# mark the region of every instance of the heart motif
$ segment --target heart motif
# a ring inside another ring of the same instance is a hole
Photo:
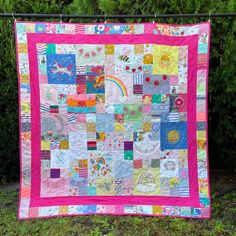
[[[135,72],[137,70],[134,68],[133,67],[132,72]]]
[[[165,75],[163,75],[163,80],[166,80],[167,78],[167,76]]]
[[[83,53],[83,49],[81,49],[78,51],[82,54]]]
[[[92,51],[92,56],[95,56],[96,54],[96,53]]]
[[[126,66],[126,70],[129,70],[131,68],[128,66]]]
[[[85,57],[90,57],[89,53],[87,53],[86,52]]]
[[[141,70],[142,70],[142,66],[139,66],[138,69]]]
[[[103,49],[99,47],[100,48],[97,48],[98,53],[99,52]]]

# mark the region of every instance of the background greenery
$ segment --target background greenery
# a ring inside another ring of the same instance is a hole
[[[236,164],[236,149],[234,144],[236,136],[235,114],[236,114],[236,52],[236,18],[212,18],[210,70],[209,79],[209,149],[210,165],[211,169],[220,168],[235,168]],[[214,0],[155,0],[72,0],[63,1],[49,0],[0,0],[0,12],[46,13],[91,14],[155,14],[191,13],[236,12],[236,0],[231,0],[216,1]],[[2,182],[9,181],[16,181],[19,177],[19,151],[18,128],[17,78],[16,71],[15,48],[13,25],[13,19],[0,19],[0,119],[0,179]],[[209,20],[205,18],[197,19],[158,19],[159,22],[176,23],[191,23]],[[40,21],[55,21],[59,19],[29,19]],[[127,21],[133,21],[133,19],[127,19]],[[136,22],[141,20],[137,19]]]

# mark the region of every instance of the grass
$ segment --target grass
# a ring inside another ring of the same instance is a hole
[[[224,176],[218,174],[218,177],[212,178],[212,194],[213,198],[212,205],[212,219],[208,220],[186,219],[162,217],[119,216],[96,216],[66,217],[46,219],[41,219],[22,221],[17,220],[18,185],[14,184],[15,185],[2,186],[0,189],[0,235],[32,235],[34,236],[41,235],[45,236],[50,235],[56,236],[65,235],[108,235],[130,235],[134,236],[147,235],[163,236],[194,235],[213,235],[231,235],[236,236],[236,192],[234,191],[228,193],[221,197],[216,197],[216,194],[220,192],[224,186],[232,185],[235,181],[235,176],[230,175]]]

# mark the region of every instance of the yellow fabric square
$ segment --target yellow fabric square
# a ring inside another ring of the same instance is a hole
[[[30,113],[30,103],[28,102],[21,102],[21,109],[22,113]]]
[[[105,140],[106,135],[105,132],[97,132],[96,135],[96,141],[99,142],[104,142]]]
[[[160,206],[155,206],[154,204],[153,209],[153,214],[161,215],[162,213],[162,207]]]
[[[26,32],[29,33],[30,32],[35,33],[35,25],[33,22],[32,24],[30,23],[28,24],[26,24]]]
[[[109,44],[105,45],[105,54],[108,55],[113,55],[114,53],[114,45],[112,44]]]
[[[123,132],[124,130],[124,124],[122,123],[115,123],[114,126],[116,132]]]
[[[69,149],[69,144],[68,140],[61,140],[60,143],[60,149]]]
[[[206,140],[206,131],[197,131],[197,139],[200,140]]]
[[[94,123],[87,123],[87,132],[96,132],[96,124]]]
[[[153,45],[153,74],[168,74],[177,75],[178,73],[178,47],[174,46],[157,45]]]
[[[45,141],[41,141],[41,150],[50,150],[50,141],[49,141],[43,140]]]
[[[18,45],[18,53],[27,53],[28,52],[27,45],[28,44],[20,43]]]
[[[144,45],[142,44],[135,44],[134,47],[134,54],[142,54],[144,51]]]
[[[143,123],[143,131],[146,132],[151,132],[152,130],[152,123],[148,122],[144,122],[146,123]]]
[[[159,195],[160,193],[160,169],[158,168],[150,168],[146,169],[145,168],[141,169],[134,169],[133,172],[134,189],[133,192],[134,195]]]
[[[59,209],[59,214],[67,214],[68,212],[68,206],[60,206]]]
[[[30,83],[29,76],[30,75],[25,74],[21,74],[20,77],[20,82],[23,84],[29,84]]]
[[[97,179],[96,180],[96,187],[97,185],[96,193],[99,197],[99,195],[104,196],[110,196],[115,195],[116,191],[115,190],[114,179],[110,178],[112,179],[106,178],[103,179],[101,178]]]
[[[153,55],[149,53],[150,54],[144,54],[143,61],[144,64],[152,64],[153,62]]]

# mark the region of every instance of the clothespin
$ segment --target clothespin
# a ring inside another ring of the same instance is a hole
[[[14,13],[12,11],[12,16],[15,23],[17,21],[15,17],[14,18]]]
[[[154,25],[156,18],[156,14],[155,12],[153,23]]]
[[[60,14],[60,23],[62,23],[62,14]]]
[[[211,20],[210,17],[211,15],[210,11],[209,13],[209,17],[208,21],[210,24]]]
[[[106,24],[106,13],[105,15],[105,19],[104,24]]]

